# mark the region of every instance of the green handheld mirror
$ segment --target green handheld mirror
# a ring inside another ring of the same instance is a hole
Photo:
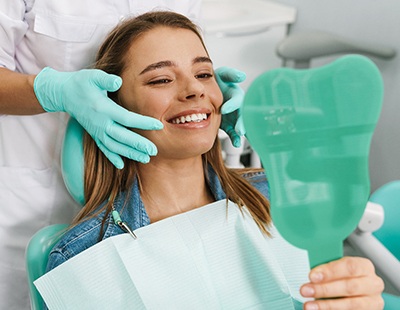
[[[343,256],[342,242],[356,227],[363,214],[370,192],[369,186],[368,157],[371,138],[380,113],[383,94],[383,83],[379,71],[372,61],[365,57],[357,55],[350,55],[341,58],[328,65],[318,68],[303,70],[283,68],[269,71],[258,77],[250,86],[245,96],[242,113],[248,140],[260,157],[270,183],[271,195],[271,212],[274,224],[284,238],[295,246],[308,250],[311,267],[337,259]]]

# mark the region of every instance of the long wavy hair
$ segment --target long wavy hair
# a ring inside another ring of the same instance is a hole
[[[124,168],[119,170],[107,159],[90,136],[86,134],[84,140],[85,173],[84,180],[84,187],[86,204],[74,220],[73,225],[78,223],[89,217],[96,216],[105,210],[104,223],[112,209],[113,203],[120,192],[129,190],[137,176],[136,161],[124,158]],[[157,27],[166,27],[186,29],[191,31],[197,35],[206,49],[200,32],[196,25],[183,15],[166,11],[156,11],[147,13],[125,21],[118,25],[108,36],[100,48],[96,58],[95,68],[100,69],[110,74],[121,75],[125,68],[127,51],[135,40],[147,32]],[[265,233],[269,235],[267,228],[271,221],[269,201],[259,192],[242,176],[242,172],[249,172],[249,170],[241,171],[227,168],[223,161],[219,139],[216,137],[214,144],[208,152],[202,155],[205,175],[207,171],[207,165],[211,165],[215,171],[228,198],[240,207],[246,206],[259,227]],[[110,93],[109,97],[118,103],[118,93]],[[99,209],[99,205],[107,201],[103,208]]]

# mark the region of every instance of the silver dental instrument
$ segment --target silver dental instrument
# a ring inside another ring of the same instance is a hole
[[[114,223],[121,227],[124,231],[128,233],[135,239],[137,239],[137,237],[135,234],[124,221],[122,221],[118,212],[118,210],[117,212],[113,206],[112,211],[112,216],[114,220]]]

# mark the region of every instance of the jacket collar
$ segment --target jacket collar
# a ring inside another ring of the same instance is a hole
[[[131,188],[127,191],[120,194],[117,198],[114,204],[115,209],[120,213],[121,219],[127,223],[133,230],[150,224],[150,220],[146,211],[142,200],[140,194],[139,183],[136,177]],[[206,173],[206,180],[208,184],[210,190],[214,197],[216,201],[226,199],[226,195],[223,189],[220,181],[216,173],[212,167],[208,165]]]

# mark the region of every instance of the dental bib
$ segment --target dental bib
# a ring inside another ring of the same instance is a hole
[[[299,286],[308,281],[309,264],[306,251],[293,247],[283,239],[273,227],[268,230],[273,234],[272,238],[263,235],[246,209],[241,209],[231,201],[221,200],[197,209],[171,217],[136,230],[137,239],[133,239],[128,233],[108,238],[74,257],[38,279],[34,283],[50,309],[221,309],[267,309],[272,310],[301,309],[303,299],[299,294]]]

